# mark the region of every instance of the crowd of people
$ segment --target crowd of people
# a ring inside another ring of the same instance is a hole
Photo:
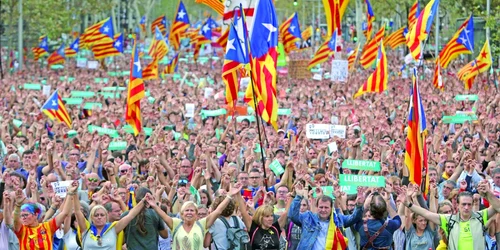
[[[404,61],[399,51],[388,51],[390,77],[387,91],[380,94],[366,94],[355,99],[351,98],[372,71],[359,68],[351,71],[347,82],[335,82],[328,79],[292,79],[284,75],[278,76],[277,91],[279,107],[291,110],[278,118],[278,131],[257,121],[251,112],[241,119],[230,118],[231,109],[226,114],[208,115],[206,110],[227,109],[224,96],[225,86],[221,79],[222,58],[215,58],[201,64],[189,58],[179,61],[177,73],[144,83],[149,96],[140,101],[144,130],[137,136],[131,134],[124,119],[127,92],[116,88],[112,96],[101,94],[103,87],[126,87],[128,77],[109,73],[129,70],[130,54],[116,57],[108,68],[92,69],[77,67],[74,59],[67,59],[64,68],[53,70],[32,61],[24,65],[24,70],[7,73],[1,81],[0,154],[3,168],[0,177],[0,249],[65,249],[69,250],[118,249],[138,250],[167,249],[217,250],[236,249],[314,249],[419,249],[496,249],[500,234],[500,158],[499,93],[493,76],[479,76],[470,92],[466,91],[454,74],[466,62],[458,58],[443,74],[444,92],[432,86],[432,61],[417,69],[421,97],[427,120],[426,156],[428,188],[409,182],[410,171],[404,162],[411,77],[400,69]],[[72,121],[71,129],[61,122],[49,120],[39,109],[48,97],[39,90],[24,88],[25,83],[48,85],[63,98],[72,97],[72,91],[93,91],[95,96],[86,97],[80,105],[65,104]],[[339,180],[340,173],[383,177],[386,187],[357,187],[355,192],[347,192]],[[310,139],[306,134],[306,124],[330,124],[346,126],[346,135],[322,139]],[[364,160],[381,163],[380,171],[358,170],[345,167],[344,160]],[[449,124],[443,117],[472,112],[478,118]],[[194,117],[188,117],[186,104],[195,104]],[[464,100],[455,99],[458,94],[471,94]],[[275,172],[276,161],[282,168],[282,172]],[[89,125],[104,129],[91,132]],[[85,103],[101,103],[85,109]],[[240,99],[237,106],[247,107]],[[295,57],[310,57],[298,53]],[[336,148],[329,147],[335,141]]]

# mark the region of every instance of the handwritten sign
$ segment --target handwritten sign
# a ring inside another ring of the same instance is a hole
[[[348,61],[346,60],[332,60],[331,74],[330,75],[331,81],[342,82],[346,82],[348,77]]]
[[[186,103],[185,106],[186,112],[185,116],[190,118],[193,117],[194,117],[195,109],[195,104],[193,103]]]
[[[54,191],[56,195],[62,198],[65,198],[67,193],[68,187],[71,185],[72,181],[60,181],[58,182],[52,182],[51,184]]]
[[[345,139],[346,137],[346,126],[342,125],[330,125],[330,136],[332,139],[335,135],[336,136],[340,138]]]

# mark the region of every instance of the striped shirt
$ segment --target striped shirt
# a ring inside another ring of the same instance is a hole
[[[56,221],[54,217],[52,220],[40,224],[36,227],[30,227],[22,225],[20,229],[16,234],[19,240],[20,246],[20,250],[53,250],[53,238],[54,234],[57,229]]]

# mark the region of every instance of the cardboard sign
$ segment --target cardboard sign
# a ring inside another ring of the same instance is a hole
[[[346,60],[332,60],[332,64],[331,71],[330,75],[331,81],[342,82],[346,82],[348,77],[348,61]]]
[[[340,174],[339,179],[339,185],[342,186],[352,186],[359,187],[357,186],[368,187],[385,187],[385,177],[383,176],[376,176],[362,175]]]
[[[204,98],[206,99],[210,98],[213,94],[214,93],[214,89],[212,88],[207,87],[207,88],[204,89]]]
[[[95,96],[95,93],[91,91],[71,91],[71,97],[76,98],[90,98]]]
[[[328,150],[329,154],[334,153],[332,152],[336,152],[338,151],[338,147],[336,143],[337,142],[333,142],[329,144],[328,145]]]
[[[478,95],[457,95],[456,97],[455,95],[455,100],[458,101],[464,101],[466,100],[471,101],[475,101],[479,100],[479,99]]]
[[[455,123],[456,124],[462,124],[466,122],[466,121],[471,122],[476,121],[477,119],[477,115],[470,115],[456,114],[458,115],[450,116],[445,116],[442,118],[442,122],[445,124]]]
[[[119,136],[118,131],[114,129],[104,128],[97,126],[93,125],[89,125],[88,128],[89,132],[92,133],[95,131],[96,131],[101,135],[105,134],[110,136],[114,138],[120,137]]]
[[[85,68],[87,65],[87,59],[85,58],[77,58],[76,66],[79,68]]]
[[[276,176],[281,176],[285,171],[281,164],[280,163],[276,158],[269,166],[269,167],[273,172]]]
[[[303,59],[299,60],[293,60],[289,62],[288,70],[288,74],[290,78],[295,79],[310,79],[311,77],[311,73],[307,68],[307,67],[309,63],[309,59]]]
[[[225,115],[227,114],[227,110],[225,109],[220,109],[216,110],[201,110],[201,116],[204,117],[213,117],[218,116]]]
[[[342,125],[330,125],[330,136],[332,139],[335,135],[336,136],[340,138],[345,139],[346,137],[346,126]]]
[[[194,117],[195,109],[195,104],[193,103],[186,103],[185,106],[186,112],[185,116],[190,118],[193,117]]]
[[[127,147],[127,142],[125,141],[118,141],[116,142],[110,142],[108,149],[108,150],[113,151],[125,150]]]
[[[87,68],[92,69],[97,69],[98,67],[98,61],[88,61],[87,64]]]
[[[377,172],[381,170],[381,166],[380,162],[363,160],[355,160],[347,159],[342,162],[342,167],[344,168],[356,170],[360,170],[375,171]]]
[[[83,99],[81,98],[62,98],[66,103],[64,104],[69,105],[81,105],[83,103]]]
[[[314,74],[312,79],[314,80],[321,81],[322,79],[322,75],[318,73],[316,73]]]
[[[278,109],[278,115],[291,115],[292,111],[291,109]]]
[[[26,83],[23,85],[23,89],[28,90],[41,90],[42,88],[40,84]]]
[[[307,124],[306,129],[306,137],[309,139],[329,139],[330,137],[330,125],[328,124]]]
[[[68,188],[72,183],[74,181],[60,181],[58,182],[52,182],[51,184],[54,191],[56,195],[62,198],[65,198],[67,193]]]

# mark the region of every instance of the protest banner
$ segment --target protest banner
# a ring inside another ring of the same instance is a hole
[[[348,77],[348,61],[346,60],[332,60],[331,72],[330,75],[331,81],[340,82],[346,82]]]
[[[456,95],[455,98],[456,101],[466,101],[464,100],[473,101],[478,101],[479,99],[478,95]]]
[[[306,137],[309,139],[329,139],[330,137],[330,125],[328,124],[307,124],[306,129]]]
[[[339,179],[339,185],[342,186],[354,186],[359,187],[357,186],[366,187],[385,187],[385,177],[383,176],[358,175],[347,174],[340,174]]]
[[[91,98],[95,96],[95,92],[89,91],[71,91],[71,97],[76,98]]]
[[[190,118],[193,117],[194,117],[195,109],[195,104],[193,103],[186,103],[185,106],[186,112],[185,116]]]
[[[335,199],[333,191],[334,191],[334,190],[333,186],[322,186],[319,188],[321,188],[323,195],[325,195],[331,197],[333,199]],[[313,198],[317,198],[316,190],[314,188],[313,191],[314,189],[313,194]]]
[[[42,88],[40,84],[26,83],[23,85],[23,89],[28,90],[41,90]]]
[[[79,68],[85,68],[87,65],[87,59],[85,58],[77,58],[76,62],[76,66]]]
[[[269,167],[273,172],[275,175],[276,176],[281,176],[285,171],[283,167],[280,162],[276,159],[269,165]]]
[[[83,103],[83,99],[81,98],[62,98],[64,102],[65,101],[66,102],[65,105],[81,105]]]
[[[74,181],[61,181],[57,182],[52,182],[51,184],[55,194],[56,195],[64,199],[66,196],[68,188],[72,183]]]
[[[334,138],[332,137],[336,136],[340,138],[345,139],[346,137],[346,126],[342,125],[330,125],[330,138]]]
[[[88,131],[91,133],[94,133],[92,132],[97,131],[99,135],[101,135],[105,134],[111,136],[112,138],[116,138],[119,137],[118,131],[113,129],[105,128],[93,125],[89,125],[88,127]]]
[[[116,141],[114,142],[110,142],[109,147],[108,145],[108,150],[113,151],[125,150],[127,148],[127,144],[129,144],[125,141]]]
[[[381,166],[380,162],[363,160],[357,160],[347,159],[342,162],[342,167],[344,168],[356,170],[376,171],[378,171],[377,172],[381,170]]]
[[[44,85],[42,89],[42,94],[46,96],[50,96],[51,92],[52,92],[51,90],[51,86],[49,85]]]
[[[98,67],[98,61],[88,61],[87,64],[87,68],[92,69],[97,69]]]

